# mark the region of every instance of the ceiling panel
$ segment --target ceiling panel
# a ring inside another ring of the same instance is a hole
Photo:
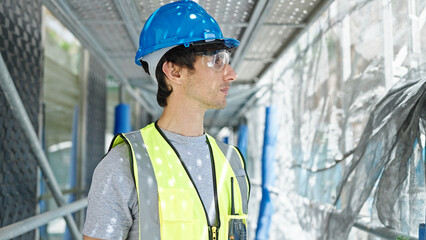
[[[118,25],[118,24],[113,25],[105,24],[87,24],[90,32],[98,36],[103,36],[97,38],[97,42],[108,52],[113,51],[118,51],[131,52],[134,48],[132,43],[129,38],[127,31],[122,24]]]
[[[134,1],[137,7],[142,21],[146,21],[151,14],[157,9],[162,6],[173,1],[167,0],[168,1],[162,0],[136,0]]]
[[[251,0],[236,0],[220,1],[206,0],[202,0],[198,2],[212,17],[216,19],[217,22],[222,23],[243,23],[248,22],[254,8],[255,1]]]
[[[125,72],[125,74],[129,80],[132,79],[138,79],[142,81],[142,79],[150,77],[149,76],[149,75],[145,73],[145,72],[142,67],[135,64],[134,59],[134,54],[131,54],[127,59],[121,60],[123,59],[115,60],[116,65],[123,71]]]
[[[306,19],[319,2],[322,2],[319,0],[279,0],[281,1],[276,1],[268,18],[265,23],[286,24],[300,24],[305,23]]]
[[[238,69],[242,69],[242,71],[237,71],[239,81],[249,82],[254,81],[253,77],[251,76],[257,76],[257,74],[261,72],[264,67],[265,63],[261,61],[256,61],[246,60],[240,65],[242,66]]]
[[[79,17],[80,20],[84,20],[88,19],[93,20],[120,20],[121,18],[119,15],[114,3],[113,0],[66,0],[68,4]]]
[[[274,25],[272,26],[264,25],[260,30],[246,56],[246,58],[254,58],[267,59],[274,55],[275,52],[277,51],[294,31],[294,29],[285,27],[286,26]]]

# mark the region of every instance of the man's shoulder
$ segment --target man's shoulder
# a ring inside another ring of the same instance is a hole
[[[110,151],[118,145],[124,143],[131,141],[132,139],[136,139],[139,134],[155,129],[155,123],[151,123],[140,129],[124,133],[120,133],[116,135],[115,136],[112,140],[110,144],[109,151]]]
[[[126,142],[124,142],[117,144],[117,145],[110,149],[110,151],[105,155],[104,159],[107,158],[109,159],[110,158],[114,156],[125,158],[129,158],[129,154],[128,147]]]
[[[95,171],[102,172],[108,172],[112,170],[124,170],[129,169],[129,162],[130,156],[128,147],[126,143],[122,142],[111,148],[109,152],[105,155],[96,168]]]

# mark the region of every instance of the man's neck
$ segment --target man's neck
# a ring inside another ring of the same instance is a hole
[[[158,121],[158,125],[161,129],[178,134],[185,136],[200,136],[204,134],[204,128],[203,123],[205,110],[201,110],[193,108],[177,107],[165,106],[163,112]]]

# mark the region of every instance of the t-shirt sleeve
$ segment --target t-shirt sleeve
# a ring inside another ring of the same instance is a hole
[[[127,239],[135,227],[134,223],[138,216],[137,197],[133,178],[130,169],[128,147],[123,143],[112,149],[97,166],[94,172],[91,185],[88,196],[88,204],[85,223],[83,230],[83,234],[90,237],[104,239]]]

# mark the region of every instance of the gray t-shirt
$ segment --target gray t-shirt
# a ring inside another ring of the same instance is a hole
[[[129,159],[129,151],[127,145],[123,143],[113,148],[98,165],[94,171],[92,183],[88,196],[88,205],[84,227],[83,234],[91,237],[105,239],[138,239],[139,235],[139,214],[136,189],[130,168]],[[202,201],[207,211],[209,222],[213,224],[216,220],[213,186],[213,182],[209,148],[206,142],[206,135],[195,137],[187,137],[162,130],[163,132],[178,152],[198,190]]]

